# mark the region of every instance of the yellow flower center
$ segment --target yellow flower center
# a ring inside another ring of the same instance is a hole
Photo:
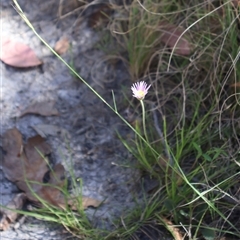
[[[142,98],[143,97],[145,96],[145,92],[141,90],[140,89],[137,93],[138,96]]]

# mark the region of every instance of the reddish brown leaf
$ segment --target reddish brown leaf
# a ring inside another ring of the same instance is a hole
[[[39,202],[35,194],[52,205],[59,206],[58,202],[63,203],[64,201],[61,191],[55,187],[63,187],[64,181],[65,181],[64,174],[64,169],[61,164],[57,164],[50,173],[50,177],[49,184],[53,186],[43,186],[43,179],[45,175],[49,170],[47,161],[44,157],[51,152],[50,146],[48,145],[42,137],[38,135],[28,139],[27,143],[23,146],[21,133],[15,128],[9,130],[4,134],[3,139],[3,149],[6,153],[3,160],[3,170],[9,180],[15,183],[18,187],[20,189],[25,192],[28,199],[37,203]]]
[[[51,184],[55,186],[62,187],[64,186],[65,176],[65,170],[62,164],[59,163],[54,166],[52,171],[50,171],[50,175],[49,184]]]
[[[3,143],[2,145],[3,149],[11,150],[6,153],[6,154],[11,155],[17,157],[18,157],[21,155],[22,149],[21,151],[23,144],[22,140],[22,136],[21,134],[17,128],[13,128],[5,132],[3,136]]]
[[[43,158],[47,155],[51,153],[51,149],[50,147],[41,136],[38,135],[28,139],[27,143],[24,146],[24,151],[27,164],[26,171],[25,169],[26,174],[26,178],[31,181],[36,181],[41,183],[45,174],[48,170],[48,164],[47,159]],[[36,186],[36,189],[34,189],[34,185],[32,184],[33,189],[35,190],[39,188],[39,185]]]
[[[28,163],[26,168],[25,171],[25,179],[16,183],[17,186],[26,193],[28,199],[34,201],[38,201],[36,197],[34,196],[33,192],[38,193],[43,187],[42,182],[43,184],[43,179],[45,175],[48,171],[48,162],[45,156],[51,153],[51,151],[50,147],[41,136],[38,135],[36,136],[28,139],[27,143],[24,146],[24,151],[27,164]]]
[[[22,137],[20,132],[16,128],[8,130],[3,137],[3,150],[7,153],[4,157],[3,164],[3,170],[9,180],[15,183],[18,187],[20,189],[25,192],[28,199],[38,203],[39,201],[35,195],[36,194],[41,198],[49,203],[53,205],[58,206],[64,202],[64,199],[60,190],[55,187],[63,187],[65,180],[64,173],[64,169],[61,164],[57,164],[50,173],[50,177],[49,184],[53,186],[43,186],[43,179],[45,175],[49,170],[47,161],[44,157],[51,152],[50,146],[48,145],[42,137],[38,135],[28,139],[27,143],[22,147]]]
[[[163,21],[160,25],[160,30],[162,33],[161,37],[161,41],[168,46],[176,53],[183,56],[188,55],[191,53],[191,46],[189,42],[184,35],[179,39],[179,38],[184,31],[185,30],[181,28],[171,24],[164,22]],[[174,49],[174,47],[176,43],[176,47]]]
[[[55,101],[49,101],[47,102],[38,102],[34,103],[26,108],[25,111],[24,109],[20,115],[20,117],[21,117],[27,114],[36,114],[44,116],[48,116],[57,115],[59,114],[58,110],[56,109],[54,105],[55,105]]]
[[[233,6],[237,8],[238,7],[240,6],[240,1],[238,0],[232,0],[232,2],[231,2]]]
[[[39,197],[46,201],[50,204],[60,208],[65,209],[67,204],[72,210],[76,210],[78,209],[77,204],[78,206],[78,202],[77,199],[73,197],[74,198],[65,199],[64,195],[63,194],[59,189],[63,188],[66,183],[65,173],[65,169],[64,168],[61,164],[56,164],[50,173],[50,178],[48,182],[49,186],[43,186],[37,193]],[[82,197],[81,202],[81,206],[79,207],[85,209],[91,206],[94,207],[98,207],[102,202],[98,200],[91,198],[86,197]]]
[[[23,147],[22,136],[18,129],[14,128],[5,132],[3,136],[3,143],[2,147],[3,149],[6,153],[4,156],[2,164],[3,166],[3,170],[6,176],[9,180],[14,182],[22,179],[23,166],[26,164],[22,162],[21,156],[23,151]]]
[[[80,201],[81,206],[79,206],[79,208],[87,209],[89,207],[95,207],[95,208],[99,207],[102,202],[102,201],[97,200],[92,198],[86,197],[82,197],[81,202]],[[72,198],[73,199],[69,199],[68,204],[71,208],[72,210],[76,210],[78,209],[78,201],[76,199]]]
[[[3,136],[3,149],[6,153],[3,159],[3,170],[7,178],[18,186],[18,188],[26,192],[28,198],[31,199],[32,195],[31,191],[38,191],[42,186],[36,183],[30,183],[33,181],[42,183],[44,175],[48,171],[47,162],[44,156],[50,153],[50,146],[46,143],[42,137],[38,136],[29,139],[25,145],[23,146],[21,133],[15,128],[7,131]]]
[[[1,47],[2,51],[0,57],[1,60],[5,63],[14,67],[18,67],[23,68],[37,66],[42,64],[42,63],[36,56],[34,52],[31,48],[24,44],[19,42],[16,42],[7,37],[2,37],[1,40]]]
[[[65,170],[61,163],[54,166],[54,168],[50,171],[49,172],[49,180],[48,182],[49,186],[44,186],[36,192],[38,196],[50,204],[55,206],[57,207],[61,207],[66,205],[65,203],[65,199],[63,193],[59,190],[64,187],[66,179],[65,178]]]
[[[9,180],[13,182],[23,191],[24,191],[27,199],[34,202],[39,206],[41,206],[41,202],[39,198],[54,206],[65,209],[67,204],[74,210],[76,210],[76,201],[70,200],[66,200],[61,189],[64,189],[66,184],[65,171],[64,167],[60,163],[55,165],[50,171],[48,167],[48,162],[45,156],[51,152],[50,147],[41,136],[37,135],[28,139],[26,144],[23,145],[22,136],[18,129],[14,128],[7,131],[3,136],[3,149],[6,153],[3,160],[3,170]],[[97,207],[101,202],[97,200],[89,198],[82,198],[82,206],[84,209],[90,206]],[[43,183],[43,179],[49,174],[49,180],[47,185]],[[2,228],[6,228],[5,223],[4,223]]]
[[[51,149],[49,145],[44,141],[46,140],[39,135],[37,135],[28,139],[26,145],[25,143],[24,148],[26,155],[26,156],[28,159],[32,159],[35,161],[40,157],[41,157],[40,153],[44,156],[45,156],[51,153]]]
[[[97,28],[105,24],[105,26],[108,21],[109,23],[109,17],[107,16],[110,16],[112,11],[111,6],[108,4],[99,4],[96,10],[91,13],[88,17],[88,23],[89,27],[93,28]]]
[[[82,205],[83,209],[85,209],[89,207],[97,207],[103,202],[92,198],[87,197],[83,197],[82,200]]]
[[[54,50],[60,55],[64,54],[69,48],[69,41],[67,37],[64,37],[60,39],[55,45]]]
[[[66,205],[69,205],[72,210],[77,210],[77,206],[78,202],[75,198],[71,198],[67,200],[65,198],[63,194],[59,189],[63,188],[66,183],[65,172],[65,170],[61,163],[54,166],[54,167],[50,173],[50,178],[48,182],[51,186],[43,186],[37,193],[39,196],[50,204],[64,209],[66,208]],[[81,202],[81,206],[84,210],[85,209],[91,206],[94,207],[98,207],[101,203],[101,201],[91,198],[86,197],[82,197]]]
[[[235,88],[239,88],[240,86],[240,82],[236,82],[236,83],[230,85],[230,87]]]

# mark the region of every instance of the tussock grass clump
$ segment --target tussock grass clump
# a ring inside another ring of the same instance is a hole
[[[239,15],[236,7],[229,1],[222,2],[218,1],[193,1],[187,3],[183,1],[132,1],[129,5],[125,5],[125,18],[116,18],[113,22],[111,30],[127,53],[127,59],[129,63],[129,71],[133,81],[142,80],[152,84],[152,88],[146,101],[147,121],[151,145],[154,149],[154,153],[142,140],[136,139],[134,143],[127,144],[128,149],[136,156],[143,171],[159,180],[159,186],[146,204],[144,213],[139,210],[139,228],[145,224],[156,223],[167,226],[165,217],[171,222],[191,239],[195,239],[200,236],[211,239],[228,234],[240,236],[239,223],[236,219],[239,212],[238,208],[239,198],[236,191],[239,175],[239,144],[236,121],[239,112],[238,103],[238,89],[239,69],[237,60],[239,56],[238,23]],[[172,45],[163,41],[162,37],[165,31],[172,31],[169,24],[186,29],[179,33],[175,31],[178,38]],[[185,47],[181,44],[181,38],[185,38],[191,48],[191,53],[187,55],[179,52],[177,47]],[[143,133],[140,126],[136,124],[136,131]],[[151,209],[154,201],[154,211]],[[132,220],[137,218],[135,213]]]

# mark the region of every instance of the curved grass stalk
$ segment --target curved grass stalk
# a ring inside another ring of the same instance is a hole
[[[135,132],[142,141],[156,154],[159,155],[159,153],[151,146],[149,142],[144,139],[139,132],[137,132],[134,128],[127,120],[123,118],[119,112],[117,110],[115,100],[114,98],[114,107],[111,106],[106,100],[83,79],[67,62],[59,55],[57,53],[37,32],[26,16],[17,2],[17,0],[13,0],[15,7],[16,10],[29,27],[30,27],[36,36],[43,42],[45,46],[47,46],[54,55],[58,58],[85,84],[96,96],[122,120],[133,132]]]

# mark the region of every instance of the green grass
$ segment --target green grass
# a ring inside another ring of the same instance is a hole
[[[134,239],[134,234],[144,227],[153,226],[160,232],[169,231],[175,239],[175,232],[169,226],[170,221],[182,235],[186,234],[191,239],[214,239],[227,235],[240,238],[239,222],[235,220],[239,214],[237,194],[236,190],[239,186],[239,143],[238,136],[239,128],[236,124],[239,114],[239,88],[237,84],[240,78],[239,55],[239,44],[237,40],[238,30],[237,23],[239,16],[237,9],[233,9],[230,1],[212,1],[188,1],[174,0],[170,1],[148,0],[140,2],[133,0],[132,3],[116,9],[118,13],[111,23],[110,28],[112,35],[119,44],[119,56],[124,52],[132,81],[143,79],[152,85],[145,100],[147,139],[142,126],[143,121],[139,121],[133,126],[124,119],[118,111],[115,101],[113,107],[108,103],[93,89],[62,59],[58,56],[71,70],[81,80],[113,111],[135,132],[135,137],[130,141],[120,137],[127,150],[131,152],[138,161],[137,166],[142,171],[143,177],[147,176],[158,181],[158,185],[145,194],[142,201],[136,202],[136,208],[121,219],[116,221],[116,230],[111,233],[98,232],[99,230],[92,228],[83,211],[76,213],[66,209],[66,211],[59,211],[50,206],[32,213],[36,217],[40,216],[46,220],[59,222],[76,235],[83,239]],[[192,53],[188,56],[182,56],[176,53],[175,48],[170,49],[160,41],[161,32],[158,26],[164,22],[180,25],[185,29],[181,37],[186,36],[192,47]],[[29,23],[31,28],[44,43],[48,46]],[[21,16],[27,21],[24,15],[19,9]],[[138,109],[132,103],[130,107]],[[137,113],[142,116],[142,110]],[[78,214],[84,217],[79,218]]]

